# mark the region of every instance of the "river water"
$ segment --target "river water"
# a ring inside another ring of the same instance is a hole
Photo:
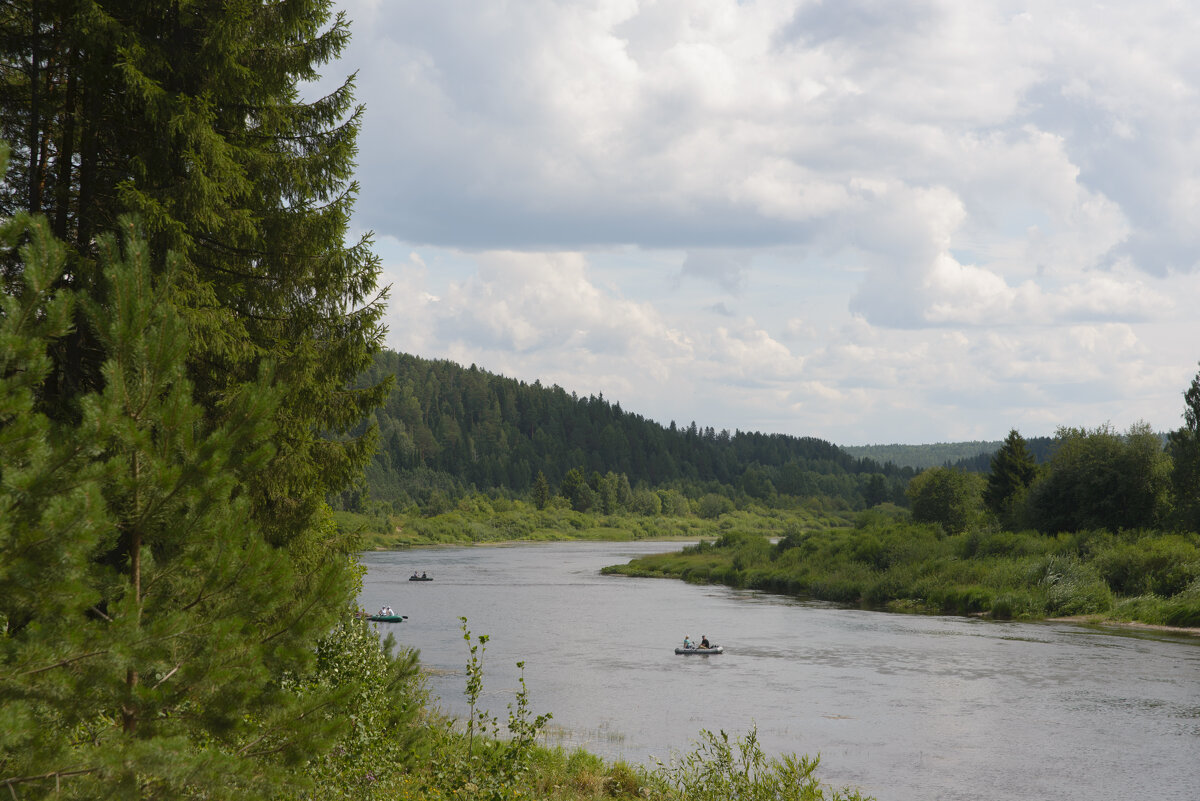
[[[1049,623],[1017,623],[865,612],[753,592],[667,580],[601,576],[598,569],[645,554],[679,549],[679,544],[570,542],[365,553],[367,572],[360,601],[370,612],[387,603],[409,620],[385,627],[404,646],[417,648],[443,710],[464,716],[467,649],[458,617],[465,616],[474,635],[486,634],[484,703],[504,721],[520,676],[514,664],[522,659],[533,713],[550,712],[549,741],[645,765],[689,749],[701,729],[745,735],[753,726],[767,752],[821,755],[820,779],[836,786],[853,786],[882,801],[984,800],[1195,801],[1200,798],[1200,639]],[[727,649],[721,656],[675,656],[684,635],[707,636]],[[434,582],[408,582],[413,571],[427,571]]]

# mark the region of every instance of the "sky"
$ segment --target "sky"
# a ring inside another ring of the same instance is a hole
[[[356,98],[366,106],[359,144],[354,230],[372,232],[388,286],[387,347],[603,398],[662,423],[810,436],[845,445],[1002,439],[1013,427],[1026,436],[1052,435],[1059,426],[1126,428],[1140,421],[1164,432],[1182,426],[1183,395],[1200,362],[1200,19],[1184,2],[1113,3],[904,0],[336,0],[351,22],[353,38],[340,60],[324,67],[326,84],[355,72]]]

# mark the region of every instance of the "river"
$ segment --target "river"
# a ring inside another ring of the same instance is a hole
[[[417,648],[443,709],[463,716],[466,651],[458,617],[465,616],[474,635],[486,634],[484,701],[504,721],[517,684],[516,662],[523,659],[532,713],[551,712],[548,741],[646,765],[688,749],[702,728],[743,735],[754,726],[767,752],[821,755],[820,779],[835,786],[853,786],[882,801],[1120,800],[1195,801],[1200,797],[1200,639],[1054,623],[1021,623],[866,612],[754,592],[668,580],[600,576],[600,567],[682,547],[678,544],[569,542],[364,553],[367,570],[360,602],[371,612],[388,603],[409,620],[386,627],[402,645]],[[720,656],[675,656],[684,635],[707,636],[727,650]],[[427,571],[433,582],[408,582],[413,571]]]

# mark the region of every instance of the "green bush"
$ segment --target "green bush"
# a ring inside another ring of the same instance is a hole
[[[1166,597],[1182,593],[1193,582],[1200,578],[1200,548],[1184,536],[1172,534],[1164,536],[1141,536],[1136,541],[1118,543],[1100,551],[1094,561],[1097,570],[1116,593],[1133,596],[1150,593]]]
[[[357,688],[337,712],[353,722],[352,728],[328,752],[308,762],[303,771],[320,787],[324,798],[385,799],[401,781],[405,772],[426,754],[424,736],[415,721],[426,699],[418,673],[416,652],[406,650],[392,657],[394,643],[390,634],[382,644],[367,620],[350,613],[319,644],[313,674],[295,682],[300,692],[318,695],[324,688],[350,686]]]
[[[671,760],[669,764],[658,763],[656,773],[668,789],[671,798],[684,800],[697,799],[758,801],[868,801],[857,790],[828,788],[814,777],[820,759],[804,756],[786,755],[780,758],[768,758],[758,744],[756,730],[752,729],[745,737],[735,737],[732,741],[726,732],[702,731],[693,751]]]

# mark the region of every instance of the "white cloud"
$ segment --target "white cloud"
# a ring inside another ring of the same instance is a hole
[[[402,3],[345,0],[356,38],[342,68],[359,70],[359,97],[369,106],[361,141],[359,223],[417,253],[390,255],[392,346],[607,395],[652,416],[827,435],[846,441],[885,440],[888,429],[926,437],[1001,436],[1010,426],[1108,414],[1118,426],[1143,416],[1160,426],[1175,424],[1178,394],[1194,370],[1200,327],[1190,308],[1200,296],[1200,62],[1194,56],[1200,21],[1177,4],[1019,6],[1003,0],[966,4],[937,0],[756,0],[630,0]]]

